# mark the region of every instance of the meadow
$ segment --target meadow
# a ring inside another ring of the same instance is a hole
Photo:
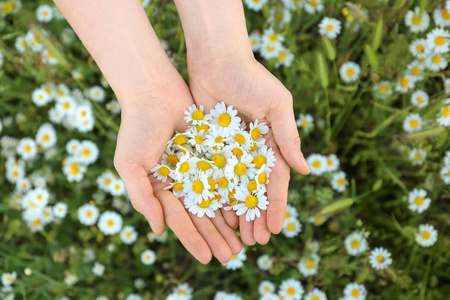
[[[216,261],[203,266],[190,255],[168,227],[162,236],[155,236],[144,217],[133,209],[121,180],[114,168],[113,160],[120,119],[120,106],[107,82],[91,57],[62,15],[51,1],[2,0],[0,8],[0,299],[145,299],[263,299],[304,300],[450,299],[450,244],[450,72],[447,65],[450,54],[450,1],[428,0],[362,0],[349,2],[338,0],[245,0],[244,4],[250,41],[256,58],[291,91],[304,154],[313,170],[307,177],[291,171],[287,212],[283,230],[265,245],[245,246],[243,251],[226,264]],[[185,41],[175,4],[164,0],[143,0],[142,4],[164,48],[183,77],[187,80]],[[119,225],[111,231],[105,224],[112,218]]]

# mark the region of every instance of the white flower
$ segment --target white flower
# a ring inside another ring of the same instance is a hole
[[[113,211],[106,211],[101,214],[101,215],[98,222],[98,226],[100,230],[101,231],[106,235],[113,235],[117,233],[121,230],[123,221],[122,216],[117,213]]]
[[[423,225],[419,225],[419,230],[417,234],[416,232],[415,239],[416,241],[420,246],[425,247],[429,247],[435,244],[437,240],[438,236],[438,233],[434,226],[429,224],[421,224]]]
[[[391,253],[386,250],[386,249],[379,247],[374,249],[370,252],[369,259],[369,261],[371,265],[374,269],[386,269],[392,262]]]
[[[291,204],[288,203],[286,208],[286,212],[285,219],[293,218],[297,218],[298,216],[298,212],[296,208]]]
[[[430,49],[436,53],[446,53],[449,51],[450,39],[450,32],[441,28],[436,28],[427,34],[427,44],[429,45]]]
[[[173,294],[176,294],[180,296],[180,300],[189,300],[192,298],[192,294],[193,290],[192,287],[190,287],[188,283],[183,283],[181,284],[180,284],[176,287],[173,290]]]
[[[124,184],[121,178],[115,178],[111,183],[109,192],[114,196],[120,196],[125,195],[126,192]]]
[[[410,114],[405,118],[403,123],[403,127],[406,132],[411,132],[420,131],[422,128],[422,119],[418,113],[413,113],[411,114]]]
[[[13,272],[9,273],[3,273],[1,277],[1,279],[3,286],[11,286],[14,282],[16,280],[17,276],[16,272]]]
[[[269,255],[267,255],[265,254],[258,257],[257,262],[258,267],[262,270],[269,270],[273,264],[273,262]]]
[[[416,211],[419,213],[421,213],[426,210],[430,206],[431,200],[430,198],[426,198],[427,192],[423,189],[414,189],[413,191],[409,192],[408,198],[409,204],[409,209],[412,211]]]
[[[333,189],[339,192],[344,192],[348,183],[347,178],[346,180],[346,175],[345,173],[341,171],[334,174],[331,180],[331,184]]]
[[[405,24],[410,28],[411,32],[422,32],[426,30],[429,26],[430,21],[430,17],[427,13],[426,11],[422,11],[422,14],[420,11],[420,7],[416,6],[414,10],[410,10],[406,13],[405,18]]]
[[[147,249],[141,253],[141,260],[144,265],[151,265],[155,262],[156,258],[156,256],[155,252],[149,249]]]
[[[245,248],[241,248],[243,249],[236,255],[232,255],[231,260],[226,263],[222,263],[222,266],[224,266],[228,269],[231,270],[235,270],[240,268],[244,265],[244,261],[248,258],[247,257],[245,253]]]
[[[349,61],[344,63],[340,66],[339,72],[340,76],[343,81],[349,83],[357,81],[359,77],[361,70],[359,65],[353,62]]]
[[[77,213],[78,218],[80,222],[81,223],[87,226],[90,226],[95,224],[99,215],[99,211],[97,207],[95,205],[89,204],[85,204],[78,208]]]
[[[92,249],[88,248],[83,250],[83,262],[90,262],[94,260],[95,260],[96,257],[94,251]]]
[[[277,56],[277,62],[275,63],[275,67],[277,68],[282,65],[286,67],[290,67],[295,57],[293,53],[288,49],[284,47],[280,47],[280,49]]]
[[[228,176],[233,177],[235,184],[240,184],[247,185],[250,180],[254,178],[256,172],[255,167],[254,160],[253,156],[246,153],[244,153],[240,158],[234,157],[231,158],[228,163],[225,170]],[[270,151],[265,152],[270,156]]]
[[[74,181],[78,182],[82,180],[87,169],[85,165],[80,163],[76,157],[67,157],[63,162],[63,172],[66,176],[68,181],[70,182]]]
[[[252,163],[254,164],[256,169],[261,169],[264,165],[268,167],[269,169],[274,167],[275,165],[276,160],[274,152],[271,148],[269,148],[265,145],[263,145],[260,147],[252,153],[253,157]]]
[[[218,201],[210,199],[211,198],[204,199],[204,197],[200,203],[199,203],[195,200],[192,199],[188,197],[185,197],[184,202],[185,207],[193,214],[196,215],[201,218],[202,217],[206,214],[209,218],[214,218],[215,216],[215,211],[222,206]]]
[[[314,175],[319,176],[326,172],[327,170],[327,159],[325,156],[318,154],[311,154],[307,159],[308,164],[311,168],[311,174]]]
[[[195,202],[200,203],[205,199],[213,198],[213,193],[209,191],[210,187],[207,179],[207,175],[203,172],[196,174],[192,179],[185,180],[183,185],[185,193],[189,199]]]
[[[125,226],[122,230],[120,234],[120,237],[123,243],[126,244],[133,244],[137,239],[138,235],[134,227],[130,226]]]
[[[426,67],[430,70],[436,72],[446,69],[448,65],[448,61],[442,55],[438,53],[434,53],[430,55],[429,55],[426,60]]]
[[[223,128],[227,135],[232,134],[235,130],[239,129],[241,119],[237,115],[237,111],[233,109],[233,106],[226,107],[224,102],[219,102],[215,107],[215,108],[210,111],[211,120],[209,120],[211,126],[215,126],[219,128]]]
[[[21,156],[22,159],[27,160],[31,160],[36,157],[37,153],[37,147],[36,143],[33,139],[29,138],[25,138],[21,139],[16,148],[17,153]]]
[[[44,223],[43,211],[39,208],[28,208],[23,212],[22,217],[26,222],[28,226],[31,230],[33,232],[39,231],[43,229],[45,224]]]
[[[96,262],[92,270],[93,274],[97,276],[102,276],[104,272],[105,268],[105,266],[97,262]]]
[[[440,9],[438,8],[434,10],[433,15],[433,16],[436,26],[446,27],[450,26],[450,12],[449,8],[444,9]]]
[[[44,4],[39,6],[36,11],[36,18],[39,22],[46,23],[50,22],[52,20],[53,14],[52,8],[48,5]]]
[[[319,24],[319,33],[323,36],[325,36],[330,39],[334,39],[340,34],[341,30],[341,23],[339,20],[332,18],[324,17]]]
[[[335,154],[332,154],[328,155],[326,159],[327,159],[327,163],[326,167],[328,172],[332,172],[336,171],[339,167],[340,166],[340,162],[338,158]]]
[[[411,160],[413,165],[422,165],[427,155],[427,154],[424,149],[418,148],[412,148],[409,154],[410,161]]]
[[[290,218],[286,218],[283,225],[282,232],[286,237],[291,238],[296,236],[300,233],[302,229],[302,225],[298,219],[292,217]]]
[[[319,245],[318,241],[310,241],[309,243],[308,241],[306,248],[310,251],[314,253],[318,253],[320,249],[320,245]]]
[[[32,101],[38,106],[43,106],[50,102],[52,100],[51,98],[44,89],[38,88],[40,89],[35,89],[32,94]]]
[[[423,38],[420,38],[415,40],[411,43],[409,48],[411,53],[414,57],[419,58],[423,57],[428,54],[431,50],[428,44],[427,45],[427,40]]]
[[[275,290],[275,286],[271,281],[265,280],[261,282],[258,287],[258,290],[261,296],[266,295],[264,294],[274,293],[276,289]]]
[[[189,123],[190,122],[194,125],[202,124],[205,122],[204,118],[204,114],[203,105],[201,105],[197,108],[198,107],[194,104],[195,105],[190,106],[186,112],[185,110],[186,117],[184,117],[184,120]]]
[[[443,167],[440,172],[441,179],[447,184],[450,184],[450,165],[447,165]]]
[[[89,140],[85,140],[80,143],[80,144],[78,152],[78,157],[80,162],[88,165],[94,163],[97,159],[99,154],[99,150],[96,144],[93,142]]]
[[[317,288],[314,288],[314,289],[304,296],[304,300],[327,300],[327,298],[326,294]]]
[[[296,121],[297,127],[301,127],[305,132],[309,132],[314,126],[314,120],[311,114],[299,114],[299,118]]]
[[[97,178],[96,182],[99,188],[105,191],[107,191],[109,192],[113,183],[115,179],[115,175],[110,171],[107,171],[103,173]]]
[[[442,106],[440,111],[436,120],[438,124],[442,126],[449,127],[450,125],[450,98],[445,101],[444,100],[444,105]]]
[[[284,300],[299,300],[301,299],[304,292],[303,286],[302,285],[300,281],[291,278],[286,280],[282,281],[280,286],[279,289],[279,294],[282,298]]]
[[[59,218],[63,218],[66,216],[68,208],[67,204],[66,204],[62,202],[57,202],[53,207],[53,213],[55,217]]]
[[[397,91],[401,93],[405,93],[414,88],[414,79],[412,76],[408,75],[403,75],[399,80],[396,85],[396,91]]]
[[[364,286],[356,283],[351,283],[347,284],[344,290],[344,295],[346,300],[363,300],[366,298],[367,292]]]
[[[263,7],[264,5],[268,3],[268,0],[245,0],[245,3],[248,8],[255,11],[260,11]]]
[[[256,33],[257,32],[252,32],[249,36],[250,44],[253,51],[255,52],[259,50],[261,46],[261,42],[262,43],[260,34]],[[247,0],[249,1],[253,1],[255,0]],[[260,1],[261,3],[261,0],[256,0],[256,1]]]
[[[300,2],[300,6],[303,7],[308,14],[315,14],[316,12],[320,12],[322,11],[324,7],[322,3],[322,0],[301,0]]]
[[[233,206],[233,210],[235,210],[238,216],[246,214],[246,218],[247,222],[255,220],[255,218],[260,218],[261,214],[260,210],[267,210],[267,206],[269,203],[266,196],[264,194],[265,191],[261,189],[257,192],[251,193],[249,191],[246,187],[241,186],[236,189],[235,199],[239,200],[238,203]]]
[[[354,232],[349,235],[346,238],[344,243],[347,251],[349,255],[351,255],[355,256],[366,251],[368,247],[368,244],[366,238],[361,234],[357,232]]]
[[[106,94],[103,88],[99,86],[92,86],[94,87],[90,87],[87,91],[87,96],[91,98],[94,101],[99,102],[103,102],[105,99]]]
[[[36,137],[36,141],[43,149],[47,149],[52,147],[55,146],[57,141],[56,132],[53,126],[49,123],[43,123],[45,124],[41,125],[37,132]]]
[[[411,96],[411,103],[419,108],[422,108],[428,105],[429,101],[429,97],[427,93],[421,90],[416,90]]]
[[[318,264],[320,259],[318,255],[314,253],[307,257],[303,257],[300,261],[297,266],[300,272],[301,273],[306,277],[316,274],[318,269]]]

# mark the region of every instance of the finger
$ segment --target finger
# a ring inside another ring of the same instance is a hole
[[[267,221],[266,216],[267,212],[265,210],[261,210],[261,215],[260,217],[255,219],[253,227],[253,235],[256,242],[262,245],[265,245],[269,241],[271,233],[268,228],[267,225]]]
[[[241,250],[242,248],[242,244],[239,239],[235,232],[232,228],[229,227],[224,218],[222,215],[221,210],[217,210],[215,218],[210,219],[214,225],[219,232],[225,240],[229,246],[233,255],[237,255]]]
[[[221,263],[225,263],[230,260],[232,255],[232,251],[222,235],[221,235],[212,222],[207,216],[199,217],[189,212],[189,215],[194,225],[203,238],[206,242],[210,249],[212,253]]]
[[[115,162],[116,168],[123,181],[133,207],[147,219],[153,232],[157,235],[163,234],[165,227],[163,212],[161,205],[157,198],[154,196],[152,186],[148,177],[147,172],[143,167],[139,166],[123,168],[120,163]]]
[[[246,219],[246,214],[242,214],[244,215],[239,216],[239,223],[241,239],[243,243],[250,246],[255,244],[255,240],[253,234],[253,221],[248,222]]]
[[[175,234],[186,249],[199,261],[204,264],[209,263],[212,257],[211,250],[206,242],[197,230],[179,199],[175,197],[171,191],[164,190],[155,184],[155,194],[161,201],[164,211],[164,213],[167,224]]]
[[[279,149],[274,148],[277,161],[270,175],[270,181],[267,186],[267,195],[269,203],[267,213],[267,224],[269,231],[277,235],[282,229],[286,212],[288,188],[289,187],[290,171],[289,167],[283,158],[279,153]]]
[[[292,104],[292,97],[286,100],[280,104],[278,108],[273,110],[268,116],[268,119],[271,123],[273,134],[282,154],[288,165],[301,174],[308,175],[311,171],[311,170],[301,150],[301,143],[295,120]]]
[[[221,209],[222,215],[230,228],[235,229],[238,227],[239,223],[239,219],[235,212],[231,210],[224,210],[222,207]]]

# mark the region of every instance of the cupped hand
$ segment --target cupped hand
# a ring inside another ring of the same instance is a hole
[[[261,244],[267,243],[272,233],[279,233],[282,229],[286,211],[288,187],[290,176],[290,167],[302,174],[306,175],[310,173],[310,168],[303,156],[300,145],[300,140],[294,116],[292,95],[275,76],[269,72],[250,55],[233,55],[209,60],[205,59],[194,61],[188,61],[189,83],[192,95],[197,105],[203,105],[207,111],[222,101],[238,110],[245,121],[252,121],[256,119],[267,124],[272,129],[265,136],[267,145],[273,149],[277,160],[270,176],[270,182],[267,188],[267,193],[269,204],[267,211],[263,211],[261,217],[252,222],[247,222],[244,215],[238,218],[234,212],[222,211],[227,222],[232,228],[240,227],[242,241],[249,246],[257,242]]]
[[[121,122],[114,161],[115,167],[123,180],[132,204],[148,221],[152,229],[158,236],[164,232],[166,222],[188,251],[202,263],[208,263],[213,255],[223,262],[229,261],[232,254],[238,254],[242,246],[236,234],[227,224],[220,213],[213,221],[206,217],[200,218],[188,212],[181,201],[174,196],[172,192],[164,189],[168,184],[156,180],[152,175],[148,176],[148,172],[159,162],[166,149],[167,143],[172,137],[175,130],[183,131],[187,128],[184,119],[184,112],[193,102],[189,89],[178,72],[159,84],[147,84],[143,90],[131,92],[125,99],[121,99],[122,111]]]

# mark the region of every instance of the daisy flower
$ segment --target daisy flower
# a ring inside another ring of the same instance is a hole
[[[300,233],[302,229],[302,225],[298,219],[294,218],[286,218],[283,225],[282,232],[286,237],[291,238],[295,237],[296,236]]]
[[[441,178],[446,184],[450,184],[450,165],[446,165],[440,170],[440,174]]]
[[[307,159],[307,161],[311,168],[311,174],[314,175],[319,176],[326,172],[327,168],[327,159],[325,156],[318,154],[311,154]]]
[[[105,268],[105,266],[97,262],[96,262],[92,270],[92,273],[93,271],[94,275],[99,276],[99,277],[103,275]]]
[[[273,28],[267,28],[269,29],[265,30],[262,36],[262,43],[268,45],[268,44],[275,45],[282,45],[280,44],[284,41],[284,37],[280,34],[276,33],[275,32]]]
[[[325,36],[330,39],[335,39],[341,32],[341,23],[339,20],[332,18],[324,17],[319,24],[319,33],[323,36]]]
[[[442,126],[449,127],[450,125],[450,98],[445,101],[444,100],[444,104],[441,109],[436,120],[438,124]]]
[[[436,53],[445,53],[449,51],[450,36],[450,32],[441,28],[436,28],[427,34],[427,43],[430,47],[430,49]]]
[[[256,174],[255,165],[251,162],[254,161],[253,156],[246,153],[244,153],[240,158],[232,157],[226,167],[224,172],[227,172],[227,176],[232,177],[235,184],[241,183],[247,185],[250,180],[254,178],[255,172]]]
[[[429,97],[427,93],[421,90],[416,90],[411,96],[411,103],[419,108],[422,108],[428,105],[429,101]]]
[[[257,184],[257,188],[261,188],[261,187],[265,188],[265,185],[269,183],[269,179],[271,170],[266,166],[264,166],[256,172],[255,179],[253,180],[255,180]]]
[[[424,78],[423,74],[422,74],[425,67],[423,63],[422,63],[417,60],[415,60],[408,65],[407,68],[406,74],[411,76],[415,82],[423,80]]]
[[[307,249],[308,250],[314,253],[318,253],[320,249],[320,245],[319,245],[318,241],[311,241],[309,242],[308,242],[306,247]]]
[[[47,149],[52,147],[55,146],[57,141],[56,132],[53,126],[49,123],[43,123],[45,124],[41,125],[37,132],[36,137],[36,141],[43,149]]]
[[[272,267],[273,263],[273,262],[269,255],[268,255],[265,254],[258,257],[257,262],[258,267],[262,270],[268,270]]]
[[[399,80],[396,85],[396,86],[395,90],[401,93],[405,93],[414,88],[414,79],[412,76],[408,75],[403,75]]]
[[[36,208],[28,208],[22,213],[22,217],[32,232],[35,232],[43,230],[44,226],[42,209]]]
[[[317,274],[318,266],[319,261],[320,259],[318,255],[313,253],[311,256],[305,257],[301,259],[297,266],[299,271],[301,272],[304,277],[307,277],[312,275]]]
[[[74,111],[76,107],[76,103],[72,96],[66,96],[59,98],[56,102],[56,108],[62,115],[67,116],[71,116]]]
[[[192,175],[196,174],[198,170],[197,167],[197,163],[198,159],[194,157],[192,157],[188,154],[187,154],[180,157],[179,161],[176,165],[175,169],[174,174],[175,179],[180,180],[187,179],[191,175]]]
[[[413,165],[422,165],[427,155],[427,153],[421,148],[412,148],[409,154],[410,161],[411,160]]]
[[[202,152],[206,152],[206,150],[204,142],[206,138],[206,132],[203,130],[198,131],[196,127],[192,127],[187,131],[186,135],[188,138],[188,142],[191,146],[195,148],[196,151],[202,153]]]
[[[149,249],[145,249],[141,254],[141,260],[144,265],[151,265],[155,262],[156,258],[156,256],[155,252]]]
[[[296,121],[297,127],[301,127],[305,132],[308,132],[313,129],[314,125],[314,120],[311,114],[299,114],[299,116],[297,120]]]
[[[346,188],[347,185],[348,187],[348,182],[346,178],[346,174],[343,172],[341,171],[334,174],[331,180],[331,184],[333,189],[338,192],[344,192]]]
[[[450,26],[450,12],[449,8],[443,9],[439,9],[439,8],[433,11],[433,18],[437,26],[446,27]]]
[[[214,218],[215,216],[215,211],[222,206],[219,202],[210,198],[205,199],[205,198],[199,203],[196,201],[188,197],[184,197],[184,204],[187,209],[193,214],[201,218],[205,215],[206,215],[210,218]]]
[[[386,269],[392,262],[391,253],[386,250],[386,249],[379,247],[374,249],[370,252],[369,259],[369,261],[372,267],[372,268],[380,270],[381,269]]]
[[[68,205],[62,202],[57,202],[53,207],[53,213],[55,217],[60,218],[64,218],[66,215],[68,211]]]
[[[260,48],[260,52],[262,57],[267,60],[274,59],[278,58],[278,56],[283,47],[280,43],[262,43],[261,47]]]
[[[173,177],[175,176],[171,174],[171,170],[168,166],[157,164],[155,167],[150,170],[150,172],[152,172],[154,177],[163,182],[166,182],[169,177]]]
[[[11,286],[13,284],[17,277],[17,273],[16,272],[12,272],[10,273],[3,273],[1,277],[1,281],[4,287],[5,286]]]
[[[36,11],[36,18],[39,22],[46,23],[50,22],[51,21],[53,16],[53,12],[52,8],[48,5],[44,4],[39,6]]]
[[[106,235],[113,235],[121,231],[123,220],[121,216],[121,215],[113,211],[106,211],[101,214],[101,215],[98,221],[98,226],[100,230],[101,231]]]
[[[126,194],[126,191],[125,186],[122,179],[120,178],[114,178],[109,188],[109,192],[114,196],[121,196]]]
[[[359,65],[353,62],[349,61],[344,63],[343,63],[340,68],[339,73],[341,78],[344,82],[349,83],[357,81],[359,77],[361,70]]]
[[[286,208],[286,212],[285,219],[293,218],[297,218],[298,216],[298,212],[296,208],[291,204],[288,203]]]
[[[250,135],[252,140],[257,143],[261,143],[265,142],[265,140],[262,135],[267,134],[269,131],[269,127],[264,123],[259,123],[258,119],[257,121],[256,119],[255,122],[251,122],[249,125],[249,129]]]
[[[327,300],[327,298],[326,294],[317,288],[314,288],[314,289],[304,296],[304,300]]]
[[[226,140],[229,144],[234,143],[236,143],[240,145],[244,150],[248,151],[250,148],[252,140],[250,134],[244,130],[240,129],[236,129],[232,134],[230,134]]]
[[[229,192],[233,190],[235,186],[234,182],[232,180],[233,176],[227,176],[227,173],[223,170],[218,170],[215,175],[215,179],[216,179],[218,185],[217,190],[219,194],[223,197],[228,198],[228,196]]]
[[[357,232],[354,232],[347,236],[344,242],[347,251],[349,255],[351,255],[355,256],[366,251],[368,247],[368,244],[366,238],[361,234]]]
[[[422,128],[422,119],[418,113],[413,113],[411,114],[410,114],[404,119],[403,124],[403,129],[407,132],[411,132],[420,131]]]
[[[112,184],[116,177],[111,171],[108,170],[104,172],[97,178],[96,182],[99,188],[105,191],[110,191],[111,187]]]
[[[448,65],[448,61],[440,54],[438,53],[434,53],[430,55],[429,55],[426,60],[426,67],[430,70],[436,72],[446,69]]]
[[[207,175],[204,173],[198,173],[191,179],[186,179],[183,185],[185,194],[187,195],[187,199],[189,199],[197,203],[201,204],[205,199],[210,199],[215,195],[209,191],[210,187],[207,179]]]
[[[437,240],[438,234],[437,230],[435,229],[433,225],[427,224],[421,224],[423,225],[419,225],[419,230],[417,234],[416,232],[415,239],[416,241],[420,246],[425,247],[429,247],[435,244]]]
[[[101,86],[96,85],[96,86],[91,87],[85,92],[87,92],[87,96],[96,102],[102,102],[105,100],[106,94],[104,90]]]
[[[195,104],[191,106],[190,106],[186,112],[185,110],[186,117],[184,117],[184,120],[189,123],[190,122],[194,125],[201,124],[204,122],[204,118],[203,105],[200,105],[198,109]]]
[[[267,198],[264,194],[265,192],[264,190],[260,190],[255,193],[250,193],[246,187],[240,186],[236,191],[235,198],[240,201],[236,205],[232,206],[238,216],[246,214],[246,220],[247,222],[255,220],[255,218],[260,218],[261,214],[260,210],[267,210],[267,206],[269,202],[268,203]]]
[[[276,159],[274,155],[274,151],[270,148],[267,147],[267,145],[262,146],[252,153],[253,157],[252,163],[255,165],[256,169],[261,169],[264,165],[268,167],[269,168],[273,168],[275,165]]]
[[[124,226],[120,234],[120,237],[123,243],[126,244],[133,244],[137,239],[138,235],[134,227],[130,226]]]
[[[410,44],[410,45],[409,49],[412,55],[417,58],[423,57],[428,54],[429,54],[431,50],[428,44],[426,39],[422,38],[420,38],[415,40]]]
[[[36,143],[33,139],[29,138],[24,138],[19,141],[19,142],[16,148],[17,154],[19,154],[23,160],[31,160],[36,157],[37,153],[37,147]]]
[[[344,293],[345,299],[352,300],[364,300],[366,297],[367,293],[366,289],[363,285],[355,283],[348,283],[344,289]]]
[[[222,266],[224,266],[228,269],[231,270],[235,270],[241,268],[244,264],[244,263],[247,258],[247,256],[245,252],[245,248],[241,248],[243,249],[236,255],[232,255],[231,260],[226,263],[222,263]]]
[[[225,145],[225,142],[228,136],[228,135],[223,128],[213,127],[206,133],[206,134],[205,138],[207,139],[203,142],[205,147],[209,148],[208,149],[212,148],[214,150],[211,152],[219,151],[223,149]]]
[[[192,287],[190,287],[188,283],[184,283],[180,284],[176,287],[173,289],[173,293],[183,298],[181,299],[187,299],[185,300],[191,299],[193,290]]]
[[[303,286],[302,285],[300,281],[291,278],[286,280],[282,281],[280,286],[279,289],[279,296],[281,296],[283,300],[299,300],[301,299],[304,292]]]
[[[410,10],[406,13],[405,18],[405,22],[406,26],[410,28],[411,32],[421,32],[426,31],[429,26],[430,22],[430,17],[427,13],[426,11],[422,11],[422,13],[420,13],[420,7],[416,6],[414,10]]]
[[[255,11],[260,11],[264,6],[264,5],[268,3],[268,0],[245,0],[245,3],[248,8]]]
[[[256,33],[257,32],[252,32],[249,36],[250,44],[253,51],[255,52],[259,50],[261,46],[261,42],[262,43],[260,34]],[[254,0],[249,0],[252,1]],[[260,1],[262,0],[259,0]]]
[[[284,47],[280,47],[280,51],[278,53],[277,57],[277,61],[274,66],[277,68],[281,66],[282,65],[286,67],[290,67],[295,57],[293,53],[288,49]]]
[[[431,200],[430,198],[426,198],[427,192],[423,189],[414,189],[413,191],[409,192],[408,198],[409,204],[409,209],[412,211],[418,211],[416,212],[421,213],[424,211],[430,206]]]
[[[241,119],[235,115],[237,115],[237,111],[233,109],[232,105],[226,107],[224,102],[219,102],[221,103],[216,104],[215,108],[210,110],[211,121],[210,119],[210,124],[219,128],[223,128],[226,135],[231,135],[235,130],[239,129],[239,126]]]
[[[340,162],[338,158],[335,154],[331,154],[326,157],[327,162],[326,166],[327,170],[327,172],[332,172],[336,171],[339,167],[340,166]]]
[[[266,295],[264,294],[274,293],[276,289],[275,290],[275,286],[271,281],[267,280],[265,280],[261,282],[258,287],[258,290],[261,296]]]
[[[78,157],[80,162],[88,165],[94,163],[98,158],[99,154],[99,150],[97,146],[94,142],[87,140],[85,140],[80,143],[80,145],[78,153]]]
[[[308,14],[314,14],[322,11],[324,7],[322,3],[322,0],[301,0],[300,2],[300,6],[303,7]]]

